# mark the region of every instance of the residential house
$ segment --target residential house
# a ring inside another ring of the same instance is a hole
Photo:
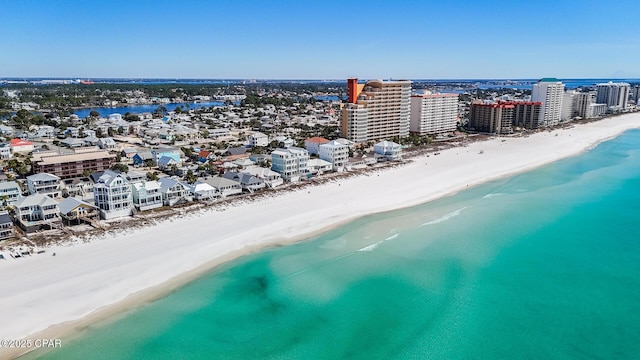
[[[172,206],[178,203],[192,201],[192,196],[190,195],[189,188],[181,182],[179,180],[167,177],[164,177],[157,180],[160,185],[160,190],[162,197],[163,203],[167,206]]]
[[[0,146],[0,159],[10,159],[12,156],[11,147],[10,143],[1,143]]]
[[[271,153],[272,161],[271,169],[274,171],[279,173],[285,180],[293,182],[299,181],[301,177],[305,177],[309,175],[309,171],[307,167],[307,163],[309,160],[309,154],[306,149],[295,147],[291,147],[286,149],[278,148]]]
[[[198,159],[199,162],[204,163],[205,163],[210,160],[215,160],[216,156],[215,155],[212,151],[206,150],[200,150],[197,155]]]
[[[200,181],[198,181],[193,184],[187,185],[188,188],[191,195],[194,200],[200,200],[207,201],[212,200],[221,195],[214,187],[207,183]]]
[[[113,138],[109,137],[104,137],[106,138],[101,138],[98,140],[98,144],[99,148],[106,150],[116,149],[116,144]]]
[[[332,165],[332,170],[339,172],[343,171],[348,161],[349,154],[349,150],[348,146],[334,140],[327,143],[319,146],[319,155],[320,159],[330,162]]]
[[[62,195],[62,188],[60,178],[58,176],[46,173],[38,173],[27,177],[27,184],[29,191],[31,195],[38,193],[46,195],[52,198],[60,198]]]
[[[68,137],[70,138],[66,138],[60,142],[61,145],[70,148],[77,148],[85,146],[86,143],[85,143],[84,139],[80,139],[73,137]]]
[[[267,168],[255,166],[251,166],[243,170],[243,171],[259,178],[263,180],[267,187],[274,188],[278,186],[283,184],[284,181],[279,173],[276,172]]]
[[[397,161],[402,160],[402,149],[401,145],[394,142],[388,141],[383,141],[378,143],[374,144],[374,151],[376,154],[383,155],[388,160],[393,161]]]
[[[162,207],[163,202],[160,184],[156,181],[145,181],[141,182],[137,182],[132,184],[133,205],[140,211],[144,211]]]
[[[295,141],[292,139],[288,137],[284,136],[278,136],[274,138],[274,142],[275,141],[282,144],[282,147],[287,148],[295,145]]]
[[[0,240],[4,240],[12,238],[14,235],[14,227],[13,222],[11,218],[7,212],[4,212],[0,213]]]
[[[165,147],[163,148],[151,149],[152,157],[153,155],[154,164],[158,164],[159,160],[164,156],[174,159],[176,163],[181,164],[181,156],[182,152],[180,149],[172,147]]]
[[[231,162],[234,164],[240,169],[243,169],[252,166],[256,164],[255,162],[247,158],[243,158],[241,159],[237,159]]]
[[[330,142],[330,141],[324,138],[320,137],[313,137],[305,140],[305,147],[309,154],[318,155],[319,155],[319,146]]]
[[[203,180],[203,182],[215,188],[218,193],[223,197],[240,194],[242,193],[242,188],[241,184],[237,181],[217,176],[214,176]]]
[[[347,163],[345,166],[346,170],[350,171],[354,170],[363,169],[367,167],[367,165],[365,161],[365,158],[361,157],[352,157],[354,158],[349,158]]]
[[[30,152],[34,150],[34,143],[26,140],[18,139],[11,139],[10,143],[13,153],[25,153]]]
[[[147,180],[146,174],[142,172],[132,170],[126,173],[124,173],[124,177],[132,184],[138,182],[142,182]]]
[[[254,147],[258,146],[265,147],[269,145],[269,143],[268,136],[262,133],[258,132],[253,132],[255,133],[248,135],[249,145],[250,147]]]
[[[60,219],[58,206],[58,202],[46,195],[42,194],[36,194],[21,198],[15,203],[16,219],[17,223],[25,232],[29,233],[44,229],[52,229],[60,226]]]
[[[0,182],[0,199],[2,206],[12,205],[16,203],[22,196],[22,192],[19,185],[14,181],[8,181],[4,182]]]
[[[235,181],[240,183],[241,188],[251,193],[258,190],[265,188],[266,186],[265,182],[261,179],[255,176],[250,173],[244,172],[228,172],[223,174],[223,178]]]
[[[153,156],[151,152],[152,151],[139,151],[132,157],[133,165],[136,166],[144,166],[148,164],[149,162],[153,165]]]
[[[121,150],[121,156],[128,159],[132,159],[135,155],[139,153],[139,152],[136,148],[132,147],[127,147]]]
[[[173,165],[179,166],[179,162],[174,159],[174,158],[167,156],[163,156],[158,160],[157,164],[158,168],[162,171],[166,171],[171,169]]]
[[[93,183],[89,177],[82,177],[78,178],[66,179],[62,180],[63,186],[63,196],[74,197],[78,197],[84,199],[89,198],[93,199]]]
[[[12,127],[3,125],[0,125],[0,136],[5,137],[12,137],[14,133],[14,129]]]
[[[318,158],[313,158],[308,161],[307,165],[309,170],[311,174],[318,175],[331,171],[333,167],[332,163],[329,162]]]
[[[99,219],[99,212],[96,206],[85,201],[73,197],[69,197],[62,200],[58,205],[62,221],[66,225],[78,225],[84,222],[91,224]]]
[[[94,203],[99,209],[100,214],[102,219],[109,219],[131,215],[132,201],[132,189],[131,185],[125,177],[121,174],[107,169],[97,180],[94,186]]]

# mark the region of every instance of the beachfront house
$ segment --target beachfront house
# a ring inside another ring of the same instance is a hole
[[[160,190],[162,198],[164,205],[168,206],[172,206],[179,203],[185,202],[192,201],[192,197],[187,186],[181,182],[179,180],[167,177],[159,178],[158,182],[160,185]]]
[[[94,224],[99,218],[99,212],[96,206],[85,201],[73,197],[69,197],[62,200],[58,205],[62,221],[66,225],[78,225],[83,223]]]
[[[217,193],[218,193],[223,197],[240,194],[242,193],[242,188],[241,184],[237,181],[217,176],[213,176],[202,181],[216,189]]]
[[[235,181],[240,183],[241,188],[251,193],[258,190],[265,188],[266,186],[265,182],[261,179],[247,172],[228,172],[223,174],[223,178]]]
[[[309,160],[309,152],[305,149],[294,147],[290,147],[285,149],[281,148],[276,149],[271,153],[272,163],[271,169],[281,175],[284,180],[295,182],[309,175],[309,171],[307,167],[307,163]]]
[[[261,179],[262,179],[267,187],[274,188],[278,186],[283,184],[284,181],[279,173],[276,172],[267,168],[256,166],[252,166],[247,168],[242,172],[248,173]]]
[[[388,141],[381,141],[381,142],[374,144],[374,152],[377,154],[382,155],[388,160],[393,161],[397,161],[402,160],[402,149],[401,145],[394,142]]]
[[[97,180],[93,187],[94,197],[94,203],[99,209],[100,215],[102,219],[111,219],[131,215],[132,203],[132,192],[131,185],[127,179],[121,174],[107,169]]]
[[[7,212],[4,212],[0,213],[0,240],[4,240],[12,238],[14,235],[14,227],[13,222],[11,218]]]
[[[194,200],[201,200],[206,201],[213,200],[221,195],[220,193],[211,185],[201,181],[198,181],[193,184],[187,185],[191,195]]]
[[[61,224],[59,215],[58,202],[46,195],[42,194],[35,194],[20,198],[15,204],[15,208],[16,220],[18,224],[26,233],[30,233],[44,229],[48,229],[59,228]]]
[[[14,205],[22,196],[22,192],[18,184],[14,181],[8,181],[4,182],[0,182],[0,200],[3,207],[10,205]]]
[[[327,143],[319,146],[319,155],[320,159],[324,160],[332,164],[332,170],[337,172],[341,172],[344,170],[348,160],[349,154],[349,147],[346,145],[338,142],[334,140]]]
[[[63,185],[63,196],[74,197],[79,197],[83,199],[88,197],[92,199],[93,197],[92,191],[93,189],[93,183],[88,176],[79,178],[66,179],[62,181]]]
[[[137,210],[142,211],[150,210],[156,208],[162,207],[163,203],[160,183],[156,181],[144,181],[133,183],[132,186],[133,204]]]
[[[31,195],[38,193],[47,195],[53,198],[58,198],[62,196],[62,185],[60,177],[51,174],[45,173],[39,173],[27,177],[27,183],[29,191]]]
[[[333,167],[332,163],[329,162],[318,158],[313,158],[308,161],[308,168],[311,174],[318,175],[331,171]]]

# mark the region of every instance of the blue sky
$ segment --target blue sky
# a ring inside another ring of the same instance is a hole
[[[342,79],[353,76],[363,78],[455,79],[474,78],[536,78],[546,76],[565,78],[596,77],[640,77],[640,37],[636,18],[640,5],[636,1],[617,0],[491,1],[403,0],[249,1],[219,1],[111,0],[96,1],[54,0],[0,0],[0,77],[61,77],[84,78],[113,77],[285,79]]]

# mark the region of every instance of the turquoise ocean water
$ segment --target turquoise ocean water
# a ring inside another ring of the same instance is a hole
[[[640,130],[632,130],[580,156],[566,159],[530,172],[492,182],[422,206],[365,217],[310,240],[249,255],[218,268],[164,298],[107,323],[96,324],[58,351],[27,356],[49,359],[501,359],[640,359]]]

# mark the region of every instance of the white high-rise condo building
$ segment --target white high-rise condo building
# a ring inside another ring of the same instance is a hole
[[[596,103],[605,104],[612,110],[622,110],[627,107],[630,90],[630,84],[626,83],[617,83],[609,82],[605,83],[597,84]]]
[[[440,134],[455,131],[457,122],[458,110],[458,94],[433,94],[427,91],[424,94],[411,96],[411,104],[410,131],[421,136]]]
[[[375,140],[397,137],[408,137],[410,128],[410,107],[411,81],[405,80],[393,81],[372,80],[360,85],[356,78],[348,79],[348,102],[342,110],[341,130],[343,137],[358,143]]]
[[[545,126],[552,126],[557,125],[560,123],[562,115],[562,106],[565,86],[560,80],[553,78],[543,78],[533,85],[532,96],[531,100],[534,102],[542,102],[542,107],[540,113],[540,119],[539,123]]]

